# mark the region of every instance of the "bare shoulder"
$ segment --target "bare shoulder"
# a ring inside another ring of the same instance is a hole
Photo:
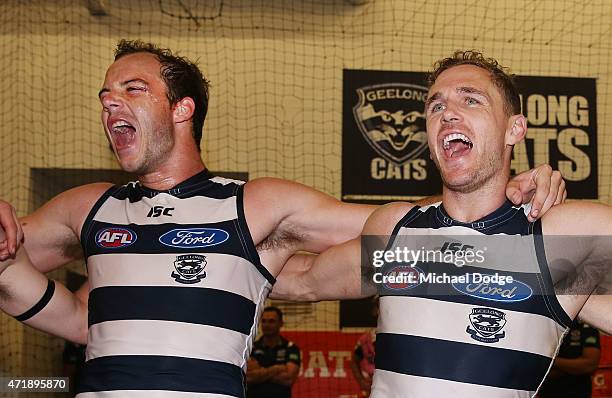
[[[542,226],[544,234],[559,235],[591,235],[612,234],[612,207],[600,203],[581,201],[573,201],[554,206],[542,217]]]
[[[364,227],[363,234],[366,235],[387,235],[391,234],[396,224],[411,210],[416,206],[414,204],[406,202],[392,202],[379,207],[370,215]]]
[[[34,266],[41,272],[47,272],[82,256],[79,240],[81,229],[86,218],[95,203],[113,184],[107,183],[95,183],[81,186],[65,191],[53,198],[31,214],[21,219],[24,232],[24,244],[26,248]]]
[[[109,183],[93,183],[76,187],[60,193],[30,215],[23,218],[22,222],[25,226],[29,223],[37,223],[56,222],[70,226],[74,226],[82,223],[94,204],[101,196],[105,192],[113,185]]]

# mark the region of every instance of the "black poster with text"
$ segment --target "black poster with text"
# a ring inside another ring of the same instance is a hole
[[[516,82],[521,94],[522,112],[528,119],[528,129],[525,139],[514,147],[511,169],[514,174],[545,163],[560,171],[565,180],[569,198],[582,199],[598,199],[597,125],[596,114],[596,80],[592,78],[517,76]]]
[[[343,98],[342,199],[349,202],[380,203],[398,200],[410,200],[441,193],[441,178],[429,156],[425,123],[424,105],[427,95],[424,72],[409,72],[357,70],[344,70]],[[546,162],[561,172],[567,182],[568,198],[598,199],[596,98],[594,78],[583,78],[517,76],[517,83],[520,92],[524,115],[528,118],[528,130],[525,140],[515,146],[511,168],[513,175]]]
[[[397,200],[411,200],[441,192],[441,179],[433,163],[429,158],[429,154],[425,124],[424,103],[427,97],[427,89],[424,82],[425,74],[420,72],[403,72],[356,70],[344,70],[343,105],[342,199],[346,201],[368,203],[381,203]]]

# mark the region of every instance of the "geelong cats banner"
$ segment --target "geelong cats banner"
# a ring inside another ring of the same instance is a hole
[[[424,73],[384,71],[343,70],[343,121],[342,196],[344,201],[378,203],[396,200],[412,200],[441,192],[441,179],[429,156],[425,123],[424,104],[427,98]],[[517,173],[543,163],[549,163],[554,168],[560,170],[566,180],[569,197],[594,199],[598,196],[596,109],[595,80],[588,78],[571,78],[519,76],[517,82],[521,95],[523,113],[528,119],[529,128],[525,141],[515,146],[511,172]]]

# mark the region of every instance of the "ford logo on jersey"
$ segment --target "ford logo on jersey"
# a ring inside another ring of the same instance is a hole
[[[532,288],[528,285],[515,279],[513,281],[502,284],[487,282],[472,278],[473,280],[468,283],[452,283],[453,287],[458,291],[466,295],[486,300],[501,302],[517,302],[526,300],[532,296],[533,292]]]
[[[191,228],[189,229],[174,229],[165,233],[159,237],[159,241],[166,246],[189,249],[198,248],[202,248],[220,244],[229,239],[229,233],[222,229],[210,228]]]
[[[95,237],[96,244],[100,247],[114,249],[128,246],[134,243],[137,239],[136,233],[130,229],[117,227],[109,227],[98,231]]]

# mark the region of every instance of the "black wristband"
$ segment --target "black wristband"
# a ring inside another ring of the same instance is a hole
[[[39,301],[33,306],[28,310],[20,315],[13,317],[17,320],[22,322],[29,319],[35,315],[43,309],[50,301],[55,291],[55,284],[53,280],[49,280],[47,288],[45,292]]]

